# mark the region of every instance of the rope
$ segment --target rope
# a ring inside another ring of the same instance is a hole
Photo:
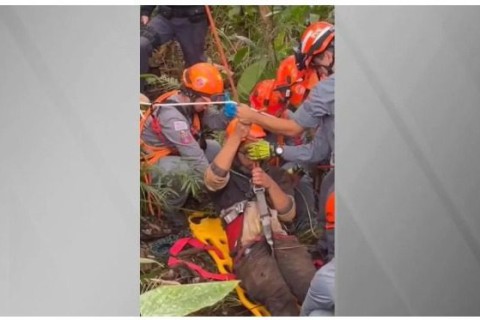
[[[233,95],[235,101],[239,101],[239,97],[231,74],[229,69],[227,60],[221,44],[215,24],[209,7],[208,5],[205,5],[205,9],[208,17],[211,29],[212,32],[214,37],[215,43],[220,54],[224,67],[226,70],[227,75],[230,85],[232,89]]]
[[[206,105],[224,105],[233,104],[238,105],[238,103],[234,101],[213,101],[209,102],[182,102],[162,103],[141,103],[142,105],[147,106],[155,106],[153,107],[162,106],[180,106],[184,105],[185,106]]]
[[[309,220],[309,224],[310,230],[314,236],[314,237],[318,238],[319,237],[314,230],[313,226],[312,217],[312,216],[309,205],[306,199],[304,194],[301,191],[301,190],[296,187],[294,187],[294,188],[302,198],[303,201],[306,207]]]

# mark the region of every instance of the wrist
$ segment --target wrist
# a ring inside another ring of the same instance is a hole
[[[268,191],[270,191],[271,190],[274,183],[272,179],[270,177],[266,186],[263,187]]]
[[[259,118],[262,115],[254,109],[252,108],[248,109],[250,110],[247,117],[247,120],[254,123],[258,124]]]

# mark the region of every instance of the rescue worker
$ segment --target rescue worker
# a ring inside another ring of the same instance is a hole
[[[324,265],[316,272],[314,277],[311,282],[308,292],[301,309],[301,316],[334,316],[335,300],[335,265],[333,235],[335,224],[335,198],[334,183],[333,178],[334,174],[332,170],[325,178],[322,184],[321,197],[321,204],[326,216],[326,228],[325,233],[328,246],[326,247],[327,255]],[[322,198],[322,194],[327,195]]]
[[[335,302],[335,259],[333,258],[329,262],[320,268],[315,274],[311,282],[311,284],[304,302],[301,308],[301,312],[300,316],[334,316]]]
[[[277,71],[274,87],[274,90],[280,92],[288,104],[290,110],[296,110],[307,97],[312,88],[319,82],[318,75],[310,69],[298,70],[297,63],[295,56],[291,55],[284,59],[280,64]]]
[[[237,109],[237,117],[244,121],[258,124],[269,131],[288,136],[298,136],[310,127],[316,131],[313,144],[300,149],[271,147],[272,155],[280,155],[284,158],[289,157],[299,158],[311,162],[317,162],[331,157],[331,161],[334,162],[334,85],[335,81],[334,68],[334,26],[328,23],[323,22],[315,24],[315,28],[307,28],[302,37],[297,61],[301,68],[309,68],[315,71],[321,81],[313,88],[308,97],[296,111],[290,119],[275,119],[261,114],[241,103]]]
[[[316,130],[314,138],[310,144],[299,146],[280,146],[273,144],[268,144],[263,141],[250,145],[248,152],[249,158],[253,160],[264,159],[272,156],[279,155],[285,159],[290,158],[315,163],[328,159],[334,165],[334,86],[335,80],[334,67],[334,26],[326,22],[317,22],[306,29],[302,36],[297,56],[297,62],[300,70],[307,68],[316,72],[318,79],[322,79],[312,90],[306,99],[293,115],[291,119],[273,119],[257,112],[245,105],[239,105],[236,116],[244,121],[258,124],[269,131],[290,136],[295,136],[302,133],[310,127]],[[331,233],[328,239],[320,239],[319,247],[334,247],[334,237]],[[322,216],[322,210],[323,206],[319,203],[319,219],[321,224],[326,223],[326,216]],[[323,196],[321,192],[318,200],[320,201]],[[329,172],[333,179],[334,171]],[[325,238],[328,233],[324,233]]]
[[[156,6],[148,5],[142,5],[140,18],[142,26],[141,30],[140,47],[140,70],[141,74],[148,72],[149,68],[148,61],[154,49],[174,39],[178,41],[181,47],[185,63],[185,67],[187,68],[197,63],[207,61],[204,54],[205,48],[205,40],[208,29],[208,23],[204,6],[158,6],[158,14],[151,19],[149,19]]]
[[[290,110],[294,110],[302,104],[308,96],[311,90],[319,81],[319,79],[323,80],[326,76],[316,72],[310,68],[305,68],[302,70],[298,70],[297,63],[295,56],[291,55],[282,61],[278,68],[273,90],[280,93],[284,97],[284,101],[288,104]],[[328,154],[328,150],[323,152],[322,148],[326,144],[322,142],[321,131],[313,130],[310,134],[316,136],[311,143],[300,143],[299,140],[303,142],[304,138],[296,140],[296,144],[287,144],[287,146],[299,146],[297,147],[287,147],[282,149],[278,149],[281,154],[277,155],[288,161],[295,161],[301,163],[305,166],[307,164],[317,163],[326,159],[325,154]],[[310,30],[314,30],[323,26],[322,22],[316,22],[309,27]],[[288,113],[288,116],[282,117],[287,119],[292,118],[292,113]]]
[[[291,221],[295,215],[295,204],[292,187],[287,173],[280,168],[272,167],[265,163],[258,167],[245,156],[247,144],[265,137],[265,133],[261,127],[245,125],[234,119],[227,128],[227,139],[221,150],[207,169],[204,177],[205,185],[210,192],[216,210],[224,221],[230,251],[234,256],[234,272],[251,299],[266,306],[273,316],[299,316],[298,304],[302,304],[315,270],[310,256],[306,248],[300,244],[296,237],[287,235],[280,222]]]
[[[205,139],[202,135],[202,128],[206,126],[214,130],[221,130],[225,128],[228,121],[224,114],[205,104],[195,105],[189,105],[189,103],[205,103],[224,99],[224,87],[223,80],[218,70],[213,65],[206,63],[198,63],[189,68],[184,70],[182,80],[182,89],[170,92],[158,98],[141,123],[141,147],[144,161],[155,166],[164,174],[194,174],[203,182],[202,177],[209,163],[220,149],[220,145],[214,140]],[[179,181],[174,181],[172,187],[178,195],[174,197],[168,197],[167,204],[171,207],[175,208],[183,206],[188,197],[188,193],[183,190]],[[178,106],[158,106],[159,103],[176,103]],[[157,174],[153,179],[154,184],[158,181],[161,175]]]
[[[289,118],[292,113],[289,109],[288,111],[289,97],[286,91],[275,90],[276,79],[269,79],[267,80],[262,80],[256,84],[249,97],[250,104],[254,109],[267,115],[270,115],[277,118]],[[297,138],[289,138],[285,139],[284,135],[279,135],[268,132],[265,140],[274,143],[292,145],[298,145],[303,143],[303,137]]]

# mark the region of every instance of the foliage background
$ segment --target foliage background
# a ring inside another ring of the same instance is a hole
[[[249,93],[257,82],[263,79],[274,78],[279,64],[282,60],[293,53],[293,48],[298,46],[298,41],[308,22],[324,20],[334,23],[334,6],[211,6],[217,30],[219,35],[242,102],[247,102]],[[175,196],[170,184],[171,180],[167,175],[156,185],[151,185],[145,178],[145,174],[156,168],[142,166],[140,174],[141,184],[141,257],[150,259],[141,261],[140,289],[146,303],[144,307],[150,309],[158,307],[150,301],[168,298],[163,295],[169,290],[158,290],[165,285],[184,285],[203,281],[187,270],[170,270],[166,265],[165,260],[168,255],[165,245],[172,244],[176,238],[184,236],[189,232],[187,227],[182,230],[174,229],[163,212],[166,197]],[[150,70],[148,75],[141,75],[147,82],[147,95],[152,100],[161,94],[179,87],[181,74],[184,68],[182,53],[179,44],[173,41],[156,49],[150,61]],[[231,293],[216,304],[193,313],[200,316],[211,315],[247,316],[251,313],[243,307],[235,294]],[[209,204],[203,201],[199,182],[192,179],[193,175],[184,174],[179,177],[182,181],[182,185],[192,191],[193,196],[184,208],[179,208],[179,215],[186,215],[190,212],[201,210],[209,211]],[[206,40],[206,55],[209,61],[221,65],[221,59],[210,31]],[[188,258],[208,270],[216,272],[212,259],[206,254],[192,253]],[[217,139],[222,140],[222,132],[216,132]],[[302,243],[304,236],[298,235]],[[228,81],[225,82],[228,90]]]
[[[242,102],[248,101],[248,95],[255,84],[262,79],[274,78],[279,64],[282,60],[293,53],[293,48],[297,46],[301,35],[308,22],[324,20],[334,23],[334,6],[211,6],[216,28],[220,37],[231,70],[234,74],[234,81],[237,85]],[[183,70],[183,60],[180,47],[175,41],[161,47],[153,56],[151,60],[152,73],[163,76],[163,81],[157,82],[156,86],[165,86],[170,88],[172,84],[177,84]],[[213,37],[209,31],[206,42],[206,54],[210,62],[222,64]]]

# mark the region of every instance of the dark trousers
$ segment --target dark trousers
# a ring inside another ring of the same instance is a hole
[[[241,281],[241,285],[246,291],[249,297],[255,301],[264,305],[270,312],[274,316],[299,316],[299,307],[303,302],[307,293],[311,281],[316,271],[309,254],[305,246],[301,245],[295,237],[291,236],[281,236],[275,238],[275,258],[270,253],[270,248],[264,240],[257,242],[247,250],[248,253],[235,262],[234,269],[237,276]]]
[[[185,67],[188,67],[199,62],[205,62],[206,60],[204,53],[205,47],[205,39],[208,28],[208,23],[206,18],[194,23],[187,18],[175,18],[167,19],[160,15],[157,15],[150,20],[148,25],[158,36],[159,42],[152,44],[151,40],[145,37],[141,36],[140,45],[140,73],[147,73],[149,68],[148,61],[155,47],[159,46],[171,40],[177,40],[181,47],[185,62]]]

